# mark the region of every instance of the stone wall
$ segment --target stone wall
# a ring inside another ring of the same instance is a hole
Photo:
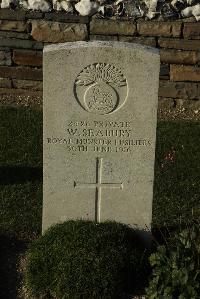
[[[200,100],[200,22],[196,22],[193,18],[175,21],[146,21],[142,20],[135,22],[128,20],[114,20],[83,17],[68,14],[61,12],[52,12],[48,13],[25,11],[20,10],[16,11],[1,9],[0,12],[0,94],[18,94],[42,95],[42,52],[43,46],[50,43],[54,43],[83,40],[105,40],[140,43],[146,45],[159,48],[161,57],[160,82],[159,94],[161,102],[173,106],[179,105],[185,101],[190,105],[193,104],[196,108]]]

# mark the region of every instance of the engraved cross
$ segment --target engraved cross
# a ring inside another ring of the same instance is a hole
[[[102,188],[121,189],[122,191],[123,187],[123,183],[102,183],[102,170],[103,158],[97,158],[96,161],[96,183],[85,183],[75,182],[74,180],[74,188],[95,188],[96,192],[95,201],[95,221],[100,222],[101,218],[101,190]]]

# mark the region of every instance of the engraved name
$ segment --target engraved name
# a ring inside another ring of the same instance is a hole
[[[133,130],[131,130],[132,125],[131,121],[95,121],[71,121],[67,123],[65,135],[59,137],[55,136],[47,137],[47,144],[61,145],[59,144],[65,145],[68,152],[91,152],[104,153],[102,152],[111,153],[130,153],[137,147],[146,147],[151,146],[152,143],[150,139],[146,138],[135,138]]]

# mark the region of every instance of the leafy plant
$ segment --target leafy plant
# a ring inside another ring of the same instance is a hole
[[[150,263],[153,268],[153,273],[146,292],[148,299],[200,299],[200,234],[198,225],[193,225],[192,227],[185,229],[171,237],[165,246],[159,246],[156,252],[150,256]]]
[[[133,230],[125,225],[113,222],[98,223],[89,221],[79,221],[69,221],[52,227],[41,237],[33,243],[27,255],[26,284],[29,291],[36,296],[42,296],[48,294],[49,298],[53,296],[57,298],[68,299],[87,298],[118,298],[126,287],[127,281],[131,281],[132,285],[137,284],[137,274],[141,269],[141,260],[144,250],[135,234]]]

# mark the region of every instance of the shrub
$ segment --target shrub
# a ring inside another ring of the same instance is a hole
[[[141,258],[143,254],[143,249],[133,230],[125,225],[113,222],[96,223],[91,221],[79,221],[68,221],[52,227],[41,237],[33,243],[27,254],[26,284],[29,291],[35,296],[43,296],[46,294],[60,299],[91,298],[118,298],[126,286],[126,282],[132,278],[133,285],[141,266]]]
[[[165,246],[159,246],[156,253],[153,253],[150,257],[150,263],[153,268],[152,276],[148,287],[146,291],[148,299],[200,299],[200,235],[198,226],[195,225],[191,227],[183,230],[181,232],[174,235]]]

